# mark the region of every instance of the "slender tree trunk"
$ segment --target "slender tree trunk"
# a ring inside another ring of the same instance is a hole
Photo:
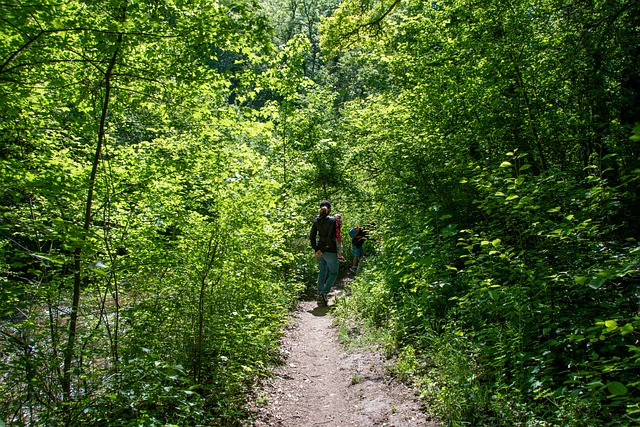
[[[219,241],[215,240],[213,234],[208,243],[206,264],[202,273],[201,278],[199,298],[198,340],[197,351],[194,366],[194,380],[196,383],[200,381],[203,353],[204,341],[204,321],[205,295],[207,280],[214,263],[216,261]]]
[[[74,282],[68,333],[68,339],[64,357],[62,385],[63,399],[66,401],[70,400],[71,392],[72,365],[75,354],[75,344],[77,336],[78,313],[81,293],[82,273],[82,247],[77,247],[74,253]],[[112,74],[116,64],[119,53],[119,49],[123,40],[122,32],[118,37],[114,51],[105,74],[105,90],[98,135],[96,149],[93,160],[92,168],[89,181],[85,209],[83,229],[86,233],[90,230],[92,215],[92,207],[97,170],[100,162],[105,136],[105,130],[111,92],[111,84]],[[83,240],[87,237],[83,236]]]
[[[287,117],[285,113],[283,121],[284,121],[283,130],[283,181],[286,189],[287,187],[287,132]]]

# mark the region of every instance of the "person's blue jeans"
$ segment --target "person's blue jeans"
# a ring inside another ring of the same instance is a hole
[[[337,253],[324,252],[322,256],[318,257],[319,270],[317,288],[318,295],[327,294],[331,289],[338,275],[338,264]]]

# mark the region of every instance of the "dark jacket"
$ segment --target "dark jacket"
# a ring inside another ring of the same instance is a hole
[[[332,216],[317,216],[314,220],[310,233],[310,243],[315,252],[319,250],[323,252],[333,253],[337,253],[336,232],[336,227],[335,218]]]

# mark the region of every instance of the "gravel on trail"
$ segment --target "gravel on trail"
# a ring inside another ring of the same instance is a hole
[[[385,369],[385,363],[382,357],[372,350],[360,349],[355,352],[346,350],[341,344],[338,337],[338,329],[334,324],[330,309],[335,300],[333,296],[329,307],[317,305],[316,301],[300,301],[293,315],[291,326],[286,330],[281,343],[281,354],[284,362],[255,394],[251,407],[254,416],[253,427],[297,427],[316,426],[339,427],[355,426],[416,427],[434,427],[438,425],[435,421],[428,419],[416,394],[403,383],[391,377]],[[338,289],[331,294],[342,292]]]

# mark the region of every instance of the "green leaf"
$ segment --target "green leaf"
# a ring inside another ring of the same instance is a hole
[[[588,286],[593,289],[598,289],[605,283],[607,279],[602,277],[594,277],[588,282]]]
[[[628,323],[623,326],[619,328],[621,335],[626,335],[634,331],[634,326],[629,323]]]
[[[633,134],[630,138],[631,140],[636,142],[640,142],[640,124],[636,124],[633,129]]]
[[[432,256],[428,256],[424,258],[420,261],[420,265],[421,264],[428,267],[429,265],[430,267],[433,263],[433,258]]]
[[[514,166],[509,162],[505,161],[500,164],[500,168],[506,168]]]
[[[522,166],[519,169],[520,172],[527,170],[532,167],[531,166],[530,164],[526,164]]]
[[[606,386],[610,393],[614,396],[622,396],[626,394],[627,392],[627,387],[623,384],[619,382],[613,381],[615,382],[611,382]]]

